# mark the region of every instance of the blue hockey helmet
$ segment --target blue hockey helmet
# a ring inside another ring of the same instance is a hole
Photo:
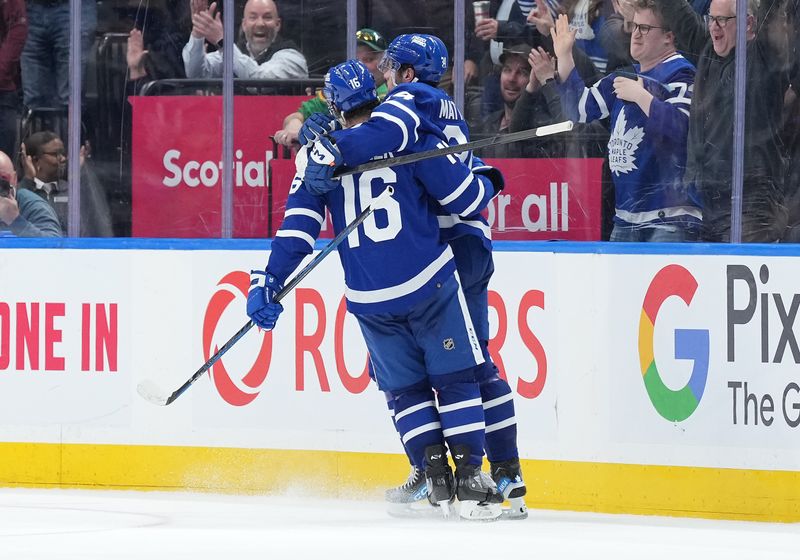
[[[365,65],[357,60],[351,59],[331,68],[325,77],[325,84],[323,90],[324,95],[332,114],[342,122],[343,115],[369,103],[378,101],[376,87],[374,79]]]
[[[443,42],[436,36],[424,34],[403,34],[393,40],[385,52],[379,67],[380,71],[397,70],[403,65],[409,65],[413,67],[418,80],[435,84],[439,82],[448,68],[448,52]]]

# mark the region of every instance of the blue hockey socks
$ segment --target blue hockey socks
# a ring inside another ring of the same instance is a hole
[[[420,467],[424,466],[424,458],[425,448],[432,445],[443,445],[442,427],[433,392],[429,387],[413,387],[406,390],[402,390],[394,393],[394,422],[412,465]]]
[[[518,458],[517,437],[517,429],[512,391],[508,383],[499,376],[495,375],[487,379],[482,380],[479,385],[485,419],[485,435],[487,456],[490,462],[499,462]]]
[[[484,451],[484,415],[480,391],[477,383],[473,381],[457,380],[447,382],[454,378],[450,376],[439,376],[432,379],[438,385],[437,381],[445,382],[440,386],[435,386],[438,394],[439,410],[443,435],[451,451],[457,446],[467,446],[470,451],[470,457],[468,463],[474,465],[481,465]]]

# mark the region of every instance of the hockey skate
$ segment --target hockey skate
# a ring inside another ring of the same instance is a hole
[[[425,475],[428,499],[431,504],[439,507],[443,517],[450,518],[453,511],[452,504],[455,498],[453,473],[448,462],[445,446],[439,445],[434,445],[425,448]]]
[[[528,513],[524,498],[526,494],[526,487],[521,474],[520,464],[518,458],[506,461],[491,463],[490,469],[492,478],[496,484],[499,492],[503,495],[503,498],[509,502],[511,508],[503,508],[502,518],[516,520],[528,518]]]
[[[455,476],[456,482],[456,494],[460,505],[459,514],[462,519],[471,520],[493,521],[499,518],[502,513],[503,496],[498,490],[496,484],[488,474],[482,471],[478,465],[471,465],[467,463],[470,454],[467,446],[456,446],[452,452],[456,468]]]
[[[424,472],[413,465],[406,482],[399,486],[386,490],[385,497],[388,507],[388,513],[395,517],[419,517],[440,516],[439,511],[430,504],[427,498],[427,484]]]

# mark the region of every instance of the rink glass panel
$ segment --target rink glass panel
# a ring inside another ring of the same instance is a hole
[[[141,91],[148,81],[183,79],[181,52],[191,28],[188,2],[161,1],[141,5],[125,1],[86,2],[80,6],[81,24],[71,18],[81,38],[81,143],[89,149],[79,175],[81,199],[79,236],[221,237],[222,105],[219,84],[172,84]],[[270,161],[290,160],[293,154],[276,146],[271,138],[294,103],[291,97],[305,98],[314,93],[313,80],[346,56],[347,1],[282,2],[283,34],[294,41],[307,58],[312,84],[237,84],[234,124],[232,237],[262,237],[275,234],[283,209],[272,202],[286,191],[286,183],[272,184]],[[769,16],[756,21],[756,39],[771,49],[770,64],[776,68],[782,101],[777,120],[764,138],[764,127],[753,127],[745,112],[745,135],[730,142],[730,152],[739,140],[745,163],[742,178],[743,240],[796,240],[798,166],[796,162],[798,97],[790,84],[796,81],[796,15],[787,2],[777,1],[761,7]],[[466,38],[472,34],[472,2],[443,1],[402,3],[373,0],[357,4],[357,27],[369,26],[391,37],[414,29],[439,34],[452,52],[465,39],[453,33],[454,9],[464,8]],[[555,146],[532,143],[517,146],[517,153],[503,153],[513,159],[607,158],[608,131],[604,126],[582,127],[558,140]],[[19,140],[36,130],[55,130],[63,140],[69,160],[80,160],[79,150],[72,150],[64,107],[54,102],[33,111],[20,110]],[[149,52],[145,78],[132,81],[126,62],[128,33],[135,26],[144,32],[144,46]],[[602,226],[597,239],[608,239],[614,207],[611,173],[603,164],[597,219]],[[470,103],[483,116],[482,101],[490,96],[485,76],[466,85],[464,115],[473,123]],[[534,183],[541,180],[533,160],[527,176],[523,166],[515,165],[515,181]],[[748,161],[760,150],[769,155],[770,165],[758,166],[755,181]],[[724,176],[718,209],[731,212],[730,189]],[[129,101],[133,96],[144,99],[139,117],[147,125],[140,133],[134,129],[138,104]],[[234,29],[239,30],[243,2],[231,2],[235,13]],[[288,163],[275,165],[279,178],[291,171]],[[753,105],[766,105],[767,96],[753,94]],[[137,189],[141,187],[144,206],[137,211]],[[139,137],[146,149],[140,153],[133,145]],[[768,84],[754,84],[749,91],[764,91]],[[527,216],[530,223],[541,220],[537,213]],[[158,142],[163,151],[155,154],[152,143]],[[163,98],[164,107],[147,106]],[[733,120],[733,114],[708,117]]]

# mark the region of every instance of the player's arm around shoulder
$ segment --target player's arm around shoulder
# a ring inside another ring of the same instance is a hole
[[[354,167],[370,161],[373,157],[409,149],[419,141],[422,120],[415,104],[415,96],[398,85],[373,111],[369,120],[347,130],[337,131],[334,135],[345,165],[349,167]]]
[[[446,212],[456,214],[465,217],[481,211],[487,206],[489,202],[503,186],[503,175],[495,168],[483,165],[472,169],[453,154],[419,161],[414,173],[426,190]],[[436,141],[436,147],[447,147],[446,142]]]

